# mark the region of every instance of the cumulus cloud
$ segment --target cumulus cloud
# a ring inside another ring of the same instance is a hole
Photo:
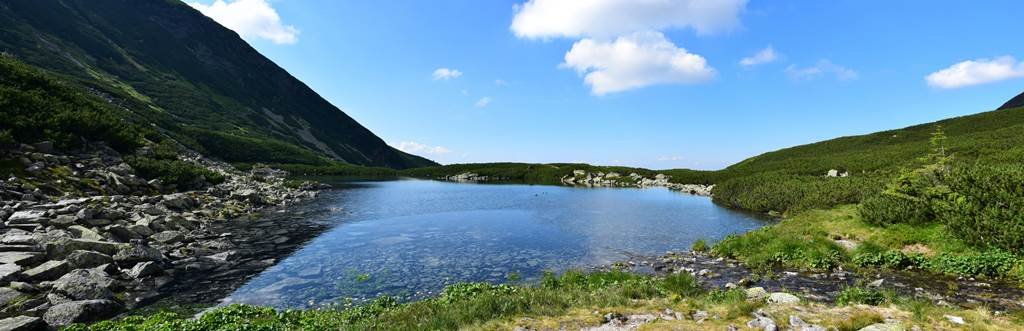
[[[690,53],[667,40],[661,32],[637,32],[611,41],[602,41],[588,38],[576,42],[565,56],[562,67],[574,69],[584,77],[585,84],[590,85],[592,94],[601,95],[644,87],[656,84],[677,83],[696,83],[712,79],[716,73],[700,55]]]
[[[793,80],[812,80],[831,75],[840,80],[847,80],[856,79],[858,75],[857,71],[832,63],[830,60],[824,59],[818,61],[815,65],[807,67],[801,67],[794,65],[787,67],[786,72]]]
[[[555,0],[531,0],[515,7],[515,15],[510,29],[520,38],[587,37],[610,38],[638,31],[657,30],[672,28],[693,28],[700,34],[707,34],[731,29],[739,25],[739,14],[745,7],[748,0]]]
[[[455,69],[445,68],[437,68],[433,73],[433,80],[448,80],[452,79],[457,78],[464,74],[460,71]]]
[[[1019,62],[1011,56],[1002,56],[992,59],[985,58],[960,62],[939,71],[930,74],[925,78],[929,86],[947,89],[951,89],[1000,81],[1008,79],[1024,77],[1024,62]]]
[[[678,156],[674,155],[672,156],[662,156],[657,158],[657,161],[677,161],[685,159],[681,156]]]
[[[282,23],[281,19],[276,10],[265,0],[217,0],[209,5],[196,2],[188,2],[189,5],[224,26],[236,32],[244,38],[260,38],[269,40],[277,44],[292,44],[297,42],[300,32],[296,27]]]
[[[433,156],[446,154],[451,153],[451,150],[441,146],[431,146],[423,144],[413,141],[402,141],[395,147],[404,152],[419,155],[429,155]]]
[[[751,67],[759,65],[773,62],[777,60],[778,56],[772,46],[768,46],[767,48],[761,50],[755,54],[751,56],[741,59],[740,64],[745,67]]]
[[[478,108],[483,108],[489,106],[492,101],[492,97],[487,96],[480,99],[476,102],[474,106]]]

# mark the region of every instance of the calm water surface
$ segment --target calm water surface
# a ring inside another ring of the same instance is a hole
[[[336,227],[310,242],[307,246],[263,272],[225,299],[224,303],[245,303],[283,307],[308,308],[350,299],[359,301],[385,294],[411,299],[430,295],[453,283],[467,281],[504,282],[511,278],[529,281],[537,279],[544,272],[608,264],[625,259],[628,254],[655,255],[671,250],[685,250],[697,239],[716,240],[733,233],[744,232],[763,226],[765,222],[745,214],[718,207],[707,198],[687,195],[663,189],[579,188],[549,186],[464,184],[417,180],[355,183],[323,195],[333,211],[326,216]]]

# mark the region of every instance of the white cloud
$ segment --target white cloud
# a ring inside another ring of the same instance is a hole
[[[500,79],[496,79],[494,82],[495,85],[500,86],[506,86],[509,84],[504,80]]]
[[[637,32],[610,42],[591,39],[584,39],[575,43],[565,57],[562,67],[574,69],[585,76],[584,80],[594,95],[603,95],[658,84],[677,83],[696,83],[712,79],[716,73],[700,55],[690,53],[667,40],[661,32]]]
[[[768,46],[767,48],[761,50],[752,56],[741,59],[740,64],[745,67],[750,67],[773,62],[777,60],[778,56],[772,46]]]
[[[1008,79],[1024,77],[1024,62],[1019,62],[1009,55],[991,59],[985,58],[960,62],[942,70],[930,74],[925,78],[929,86],[950,89],[995,82]]]
[[[189,5],[226,27],[236,32],[244,38],[260,38],[269,40],[277,44],[292,44],[297,42],[300,31],[296,27],[283,24],[280,17],[274,8],[265,0],[217,0],[209,5],[196,2],[188,2]]]
[[[492,101],[492,97],[487,96],[480,99],[475,103],[475,107],[479,108],[483,108],[489,106]]]
[[[657,158],[657,161],[679,161],[685,159],[681,156],[677,156],[673,155],[674,156],[662,156]]]
[[[451,153],[451,150],[441,146],[430,146],[413,141],[401,141],[396,148],[404,152],[413,154],[422,155],[429,155],[433,156],[446,154]]]
[[[739,14],[745,7],[747,0],[530,0],[525,3],[515,6],[515,15],[510,28],[519,38],[586,37],[611,38],[638,31],[657,30],[692,27],[700,34],[707,34],[731,29],[739,25]]]
[[[460,71],[455,69],[445,68],[437,68],[433,73],[433,80],[448,80],[460,77],[464,74]]]
[[[814,66],[806,67],[799,67],[795,65],[790,65],[785,71],[793,80],[813,80],[826,75],[834,75],[836,79],[843,80],[849,80],[858,78],[858,73],[853,70],[833,63],[826,59],[818,61]]]

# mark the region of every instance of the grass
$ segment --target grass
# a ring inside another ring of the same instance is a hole
[[[647,326],[654,329],[723,329],[730,325],[744,325],[754,311],[761,310],[785,327],[790,315],[800,316],[805,321],[842,330],[855,330],[887,318],[897,320],[905,328],[918,324],[928,330],[949,326],[942,315],[953,314],[963,317],[979,330],[1010,330],[1016,327],[1015,315],[996,316],[985,310],[960,310],[908,299],[894,298],[872,306],[854,304],[835,306],[807,302],[798,306],[770,306],[761,301],[748,300],[743,289],[702,291],[693,277],[685,274],[659,278],[617,271],[588,273],[572,271],[559,276],[549,275],[537,286],[496,285],[484,283],[466,283],[450,286],[437,297],[409,303],[400,303],[389,297],[381,297],[366,305],[312,310],[277,310],[265,307],[234,305],[216,309],[195,318],[187,313],[168,311],[131,316],[89,325],[74,325],[66,330],[311,330],[483,330],[512,329],[519,326],[537,329],[577,329],[601,324],[606,313],[659,315],[669,309],[687,316],[681,320],[658,320]],[[698,310],[707,312],[708,320],[696,323],[690,316]],[[856,298],[872,297],[857,293]]]
[[[1024,262],[1017,256],[997,250],[970,246],[958,237],[944,225],[933,223],[917,225],[903,224],[882,227],[865,223],[861,220],[856,205],[848,205],[826,210],[816,210],[800,213],[786,218],[778,223],[740,235],[729,236],[712,247],[713,254],[738,259],[753,269],[763,272],[769,272],[780,267],[813,270],[826,270],[841,266],[849,268],[875,267],[901,269],[912,267],[925,269],[937,273],[965,276],[1002,277],[1021,279]],[[858,246],[852,250],[842,246],[841,242]]]

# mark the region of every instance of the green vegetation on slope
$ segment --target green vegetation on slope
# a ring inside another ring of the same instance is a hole
[[[662,315],[667,308],[682,314],[685,318],[657,320],[644,327],[658,329],[724,329],[731,325],[744,325],[755,310],[773,315],[781,330],[788,327],[786,316],[797,315],[808,321],[841,330],[857,330],[882,321],[886,315],[906,329],[915,324],[930,329],[948,326],[947,313],[962,316],[974,329],[993,330],[1015,329],[1013,320],[1005,314],[994,316],[985,310],[965,310],[936,306],[923,301],[896,296],[892,293],[856,287],[848,288],[841,293],[839,307],[818,304],[794,305],[767,305],[763,299],[749,299],[743,289],[704,291],[690,274],[676,274],[662,278],[612,271],[592,273],[569,272],[559,277],[548,275],[539,286],[494,285],[485,283],[461,283],[446,288],[438,297],[411,303],[399,303],[385,295],[366,305],[333,309],[279,311],[272,308],[236,305],[215,309],[193,319],[191,314],[165,312],[144,316],[130,316],[117,320],[100,322],[92,325],[72,325],[66,331],[103,330],[176,330],[509,330],[518,327],[533,329],[578,329],[596,326],[606,322],[603,315],[609,313]],[[698,322],[689,317],[701,310],[707,317]]]
[[[131,151],[142,144],[143,130],[127,123],[122,119],[125,115],[118,109],[78,89],[56,80],[45,74],[8,56],[0,56],[0,130],[8,143],[51,141],[59,148],[73,148],[80,147],[84,141],[105,141],[118,151]]]
[[[215,184],[224,181],[223,176],[200,166],[178,159],[179,151],[172,141],[152,130],[143,128],[126,119],[130,115],[106,101],[75,86],[62,81],[43,71],[25,64],[10,56],[0,56],[0,148],[11,147],[15,143],[53,142],[56,149],[65,150],[77,149],[90,142],[104,142],[120,152],[130,154],[150,141],[159,141],[152,156],[130,156],[125,159],[137,172],[139,176],[148,179],[159,179],[166,184],[175,184],[178,189],[196,189],[207,183]],[[8,170],[3,173],[23,173],[20,162],[0,160]],[[50,176],[68,176],[59,171]]]
[[[132,113],[132,117],[147,127],[152,125],[194,150],[238,162],[276,162],[322,164],[325,157],[353,164],[402,168],[437,165],[431,161],[396,150],[251,47],[236,34],[180,1],[11,0],[0,3],[0,49],[12,53],[25,62],[61,75],[64,80],[96,91]]]

